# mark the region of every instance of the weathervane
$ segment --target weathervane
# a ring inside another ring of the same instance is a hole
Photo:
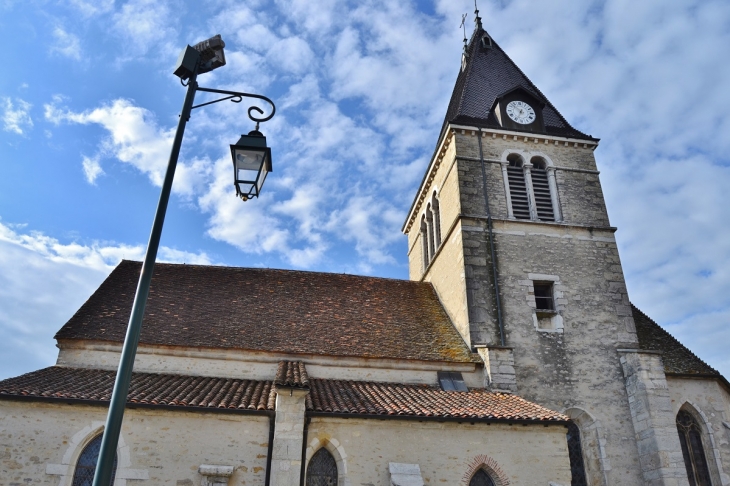
[[[481,19],[479,15],[479,10],[477,4],[477,0],[474,0],[475,6],[475,21],[477,25],[477,27],[482,27],[481,23]]]

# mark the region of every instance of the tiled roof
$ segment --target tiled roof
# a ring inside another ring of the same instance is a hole
[[[556,422],[568,421],[567,417],[513,395],[489,392],[485,390],[471,390],[467,392],[445,392],[430,386],[316,379],[309,379],[310,389],[306,402],[308,411],[326,415],[356,414],[360,415],[446,419],[502,420]],[[133,373],[128,403],[145,406],[182,407],[211,411],[253,411],[264,412],[274,410],[276,388],[271,381],[260,381],[145,373]],[[113,371],[59,367],[54,366],[0,382],[0,398],[42,399],[55,401],[108,402],[115,375]],[[292,369],[304,369],[298,365]]]
[[[339,274],[263,269],[167,264],[156,264],[140,338],[140,344],[214,348],[232,348],[284,353],[457,362],[474,362],[474,357],[448,318],[431,284],[410,281]],[[140,262],[122,261],[87,301],[56,335],[56,339],[78,339],[123,342],[141,266]]]
[[[307,409],[316,412],[343,414],[351,414],[478,419],[543,421],[567,421],[568,417],[540,406],[514,395],[492,392],[481,389],[473,389],[468,392],[446,392],[433,386],[334,380],[311,379],[311,392],[307,399]]]
[[[546,134],[551,135],[590,140],[596,139],[573,128],[543,94],[497,44],[492,40],[492,49],[482,47],[480,40],[486,32],[479,25],[475,30],[468,46],[468,56],[466,68],[459,72],[444,121],[444,130],[448,123],[459,124],[488,128],[502,128],[495,115],[490,111],[497,98],[517,87],[522,88],[544,103],[543,116]]]
[[[260,411],[273,410],[275,405],[275,390],[271,381],[264,381],[202,377],[165,374],[133,373],[128,396],[128,404],[190,407],[204,409],[253,410]],[[69,368],[53,366],[6,380],[0,382],[0,398],[7,396],[100,402],[109,402],[116,373],[112,371],[91,369]]]
[[[309,378],[304,363],[300,361],[293,362],[291,361],[281,361],[278,366],[277,372],[274,383],[277,387],[300,388],[309,388]]]
[[[665,370],[666,373],[694,375],[712,375],[721,376],[719,372],[708,365],[693,353],[654,321],[632,304],[632,310],[637,332],[640,348],[646,350],[661,351]]]

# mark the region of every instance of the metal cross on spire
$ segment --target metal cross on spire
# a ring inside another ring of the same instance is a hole
[[[481,28],[482,26],[481,22],[481,18],[479,15],[479,10],[477,4],[477,0],[474,0],[475,5],[475,9],[474,14],[475,12],[475,23],[477,24],[477,28]]]
[[[461,27],[463,28],[464,36],[463,40],[465,49],[466,51],[467,41],[465,26],[465,22],[468,15],[467,13],[466,13],[462,15],[462,20],[460,26]]]

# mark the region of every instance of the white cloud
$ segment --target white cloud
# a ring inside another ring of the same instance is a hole
[[[165,54],[170,54],[170,50],[175,50],[171,43],[177,36],[177,27],[180,17],[178,10],[183,7],[172,2],[167,2],[156,0],[129,0],[113,16],[113,29],[129,45],[128,49],[131,55],[137,57],[145,55],[152,47],[159,47],[165,50]]]
[[[95,185],[97,177],[105,173],[104,172],[99,163],[98,157],[91,158],[84,156],[82,161],[82,165],[86,179],[89,184]]]
[[[77,243],[64,243],[38,232],[22,232],[24,225],[13,225],[0,223],[0,361],[1,379],[53,364],[57,351],[54,345],[53,335],[75,312],[122,258],[141,260],[144,255],[144,247],[109,243],[94,243],[90,245]],[[192,253],[162,246],[159,252],[158,261],[210,264],[210,258],[204,253]]]
[[[79,37],[66,31],[60,27],[56,27],[53,31],[54,42],[51,46],[50,49],[52,53],[56,53],[61,55],[79,61],[81,58],[81,49]]]
[[[123,162],[130,164],[148,176],[154,185],[161,186],[167,165],[174,136],[175,128],[163,129],[158,126],[152,113],[142,107],[136,106],[129,100],[119,99],[95,109],[82,112],[74,112],[58,106],[64,98],[56,96],[51,103],[44,105],[46,119],[56,124],[67,122],[82,124],[97,124],[108,130],[109,136],[102,141],[100,155],[111,155]],[[204,183],[209,164],[203,160],[195,160],[190,163],[179,161],[173,190],[181,195],[190,196],[196,191],[196,187]],[[85,162],[84,166],[88,181],[89,175]],[[95,166],[89,163],[90,169],[95,170]]]
[[[31,104],[21,99],[16,98],[14,103],[10,98],[0,98],[0,108],[2,111],[2,117],[3,127],[5,131],[12,132],[23,136],[27,131],[33,127],[33,122],[30,115]]]
[[[69,5],[73,7],[85,17],[87,18],[104,14],[113,10],[115,1],[113,0],[95,0],[91,1],[77,0],[69,0]]]

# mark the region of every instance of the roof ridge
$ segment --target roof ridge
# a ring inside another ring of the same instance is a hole
[[[425,283],[408,279],[401,279],[393,277],[388,277],[364,275],[345,273],[330,272],[318,270],[305,270],[281,268],[243,267],[228,265],[174,263],[172,262],[156,262],[154,266],[185,267],[225,269],[240,270],[281,272],[294,273],[328,275],[351,277],[368,279],[383,280],[420,284]],[[143,262],[135,260],[122,259],[115,269],[122,264],[133,264],[141,266]]]

